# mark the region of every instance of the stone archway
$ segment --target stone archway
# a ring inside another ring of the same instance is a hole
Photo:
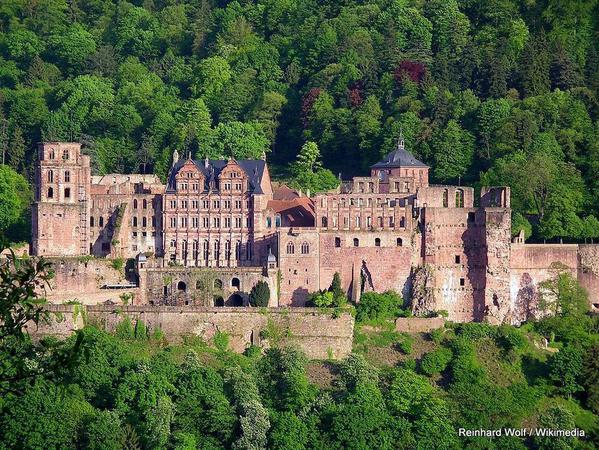
[[[226,303],[227,306],[235,307],[239,307],[243,306],[243,297],[238,293],[233,293],[228,299]]]
[[[213,298],[215,308],[216,307],[223,307],[226,305],[222,296],[214,296],[214,300]]]

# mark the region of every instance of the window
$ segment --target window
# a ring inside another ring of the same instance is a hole
[[[213,222],[214,228],[219,228],[220,226],[220,219],[219,217],[215,217],[214,219],[213,217]]]
[[[176,228],[177,226],[177,221],[176,217],[170,217],[170,227],[172,228]]]
[[[133,227],[137,227],[138,225],[138,218],[134,216],[133,218],[132,225]]]
[[[213,208],[218,209],[220,208],[220,201],[218,200],[214,200],[213,203]]]
[[[240,217],[235,217],[235,228],[241,228],[242,226],[242,218]]]
[[[203,217],[202,220],[202,224],[204,228],[209,228],[209,218],[207,217]]]
[[[464,206],[464,192],[462,189],[458,189],[457,191],[456,189],[456,207],[461,208],[465,207]]]
[[[103,227],[104,225],[104,219],[101,215],[99,218],[99,227]]]
[[[64,191],[64,197],[66,198],[70,198],[71,194],[71,189],[69,188],[65,188]]]
[[[355,247],[359,247],[359,240],[358,238],[354,238],[353,241],[354,248]]]
[[[207,200],[203,200],[202,202],[202,206],[204,209],[208,209],[209,207],[209,201]]]
[[[90,227],[94,227],[95,221],[93,216],[91,216],[90,219]]]
[[[182,200],[181,203],[181,208],[183,209],[187,209],[188,207],[188,201],[186,200]]]
[[[231,279],[231,285],[232,287],[237,289],[238,291],[240,288],[240,282],[239,278],[235,277]]]
[[[449,198],[448,195],[448,191],[446,188],[443,192],[442,203],[443,201],[443,207],[448,207]]]
[[[216,260],[220,259],[220,244],[219,240],[216,240],[214,243],[214,252],[215,258]]]
[[[280,214],[277,214],[275,217],[275,225],[276,227],[280,227],[281,225],[281,218]]]
[[[146,217],[142,217],[142,227],[147,227],[147,219]]]
[[[339,237],[335,237],[335,247],[339,248],[340,246],[341,248],[341,239]]]
[[[301,245],[301,254],[309,254],[309,244],[307,242],[303,242]]]
[[[464,278],[460,278],[460,285],[461,287],[465,286],[465,280]]]
[[[170,203],[170,208],[172,209],[176,209],[177,205],[177,204],[176,200],[170,200],[169,205]]]
[[[223,288],[223,284],[222,280],[218,279],[215,279],[214,282],[214,288],[217,289],[221,289]]]
[[[271,228],[272,226],[272,221],[271,217],[267,217],[266,220],[266,224],[267,228]]]
[[[294,244],[292,242],[288,242],[288,243],[286,247],[287,254],[294,254]]]
[[[381,246],[381,242],[380,238],[375,238],[375,245],[376,247],[380,247]]]
[[[154,227],[156,227],[156,216],[152,216],[151,222],[151,226]]]
[[[143,209],[147,209],[147,200],[145,199],[143,199]]]
[[[378,226],[381,228],[385,227],[384,226],[384,220],[382,216],[379,216],[377,220],[378,222]]]
[[[225,243],[225,258],[228,260],[232,259],[231,258],[231,242],[227,240]]]
[[[49,159],[54,160],[56,156],[55,155],[55,150],[53,149],[51,149],[49,153]]]
[[[186,228],[188,224],[188,222],[187,217],[181,217],[181,226],[182,228]]]
[[[239,200],[235,200],[235,208],[237,209],[241,209],[242,205],[242,202]]]
[[[133,202],[133,209],[137,209],[138,207],[138,203],[137,199],[134,199]]]
[[[326,216],[323,216],[321,219],[322,228],[323,227],[327,227],[328,225],[328,221]]]
[[[400,247],[403,246],[403,242],[401,238],[398,237],[396,240],[396,245]]]
[[[51,187],[49,187],[47,193],[47,197],[49,198],[53,198],[53,188]]]
[[[192,228],[198,228],[199,222],[199,218],[197,217],[192,217]]]
[[[229,200],[225,200],[224,203],[224,208],[227,209],[231,209],[231,201]]]
[[[475,222],[475,213],[473,212],[469,212],[467,218],[468,222],[472,223]]]
[[[51,183],[52,181],[53,183],[53,171],[51,170],[50,169],[47,173],[47,181]]]
[[[460,264],[461,259],[460,256],[461,255],[455,255],[455,262],[456,264]]]
[[[229,217],[225,217],[224,220],[224,227],[227,228],[231,228],[231,218]]]
[[[62,158],[64,160],[68,160],[69,158],[69,151],[65,149],[64,151],[63,149],[63,153]]]
[[[182,281],[179,281],[177,285],[177,290],[185,292],[186,290],[186,283]]]
[[[66,182],[70,182],[70,170],[69,172],[68,170],[64,172],[64,181]]]

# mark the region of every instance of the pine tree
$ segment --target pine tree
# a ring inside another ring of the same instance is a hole
[[[12,133],[11,139],[10,146],[7,153],[8,157],[8,164],[17,172],[25,175],[25,152],[26,148],[25,143],[21,129],[17,126],[15,126]]]

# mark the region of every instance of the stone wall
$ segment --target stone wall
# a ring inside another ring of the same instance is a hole
[[[410,333],[425,332],[429,332],[436,329],[444,327],[445,323],[445,319],[442,317],[425,318],[415,317],[411,317],[407,318],[398,318],[395,322],[395,327],[397,331],[402,332]]]
[[[579,245],[578,252],[578,279],[582,286],[588,291],[591,307],[595,310],[599,309],[599,245]]]
[[[249,292],[260,280],[268,283],[271,295],[269,306],[278,306],[276,292],[274,273],[268,273],[262,268],[257,267],[211,268],[197,268],[174,266],[168,267],[138,269],[141,294],[140,299],[140,304],[158,305],[199,306],[249,306]]]
[[[116,303],[121,303],[119,296],[125,292],[129,293],[136,297],[140,294],[138,289],[106,289],[105,285],[126,285],[130,283],[125,276],[125,267],[119,270],[113,268],[113,261],[109,259],[99,259],[87,257],[69,257],[67,258],[46,258],[51,264],[55,275],[45,293],[46,298],[51,302],[60,303],[73,300],[77,300],[89,304],[96,304],[110,300]]]
[[[193,335],[202,337],[205,341],[210,343],[217,332],[223,332],[230,335],[230,347],[237,352],[241,352],[251,344],[266,346],[270,345],[274,339],[271,335],[279,335],[282,339],[282,344],[298,346],[310,359],[342,358],[351,353],[353,336],[354,318],[346,312],[337,318],[333,318],[331,312],[322,312],[312,308],[251,308],[149,307],[131,306],[118,309],[102,305],[86,307],[84,315],[79,308],[72,305],[50,305],[48,310],[59,313],[52,322],[37,329],[30,327],[29,332],[36,337],[48,335],[66,337],[74,331],[83,327],[85,322],[94,324],[113,332],[126,314],[133,321],[142,320],[151,332],[159,327],[170,342],[180,341],[182,337]]]

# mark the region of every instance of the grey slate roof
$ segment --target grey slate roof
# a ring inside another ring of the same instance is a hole
[[[394,168],[403,167],[428,167],[427,165],[417,159],[409,152],[405,149],[403,137],[400,136],[396,149],[390,153],[382,160],[370,167],[376,169]]]
[[[266,162],[263,160],[235,160],[236,162],[248,176],[250,193],[259,194],[263,194],[261,183],[265,168]],[[207,191],[211,182],[216,181],[221,171],[227,164],[228,160],[209,160],[206,168],[205,161],[195,160],[191,160],[205,177],[205,182],[204,191]],[[174,164],[169,173],[166,192],[174,192],[176,187],[175,176],[187,160],[181,159]]]

